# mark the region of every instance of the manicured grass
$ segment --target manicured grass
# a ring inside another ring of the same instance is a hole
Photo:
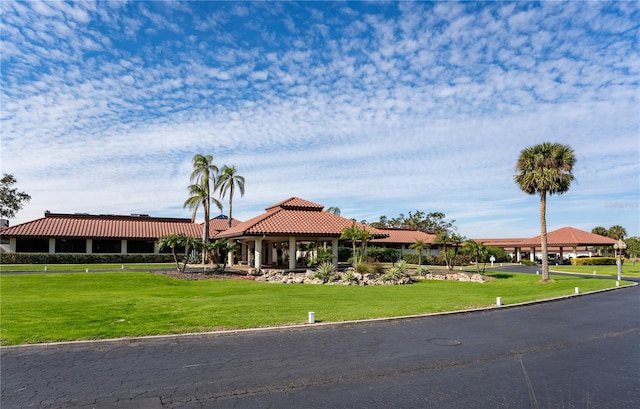
[[[583,266],[561,265],[558,266],[550,265],[550,269],[555,271],[572,272],[586,274],[592,274],[595,270],[597,275],[606,275],[614,277],[617,277],[617,265],[598,266],[600,265],[592,266]],[[632,277],[640,277],[640,262],[636,262],[634,266],[632,261],[626,260],[622,267],[622,275]]]
[[[27,264],[10,264],[0,265],[0,271],[16,271],[20,272],[29,271],[45,271],[45,265],[46,267],[46,271],[85,271],[89,268],[89,271],[104,270],[132,270],[141,271],[165,268],[175,268],[175,263],[118,263],[120,264],[113,263],[111,264]]]
[[[573,294],[575,286],[584,292],[616,286],[613,280],[557,276],[554,283],[540,285],[538,276],[519,274],[495,274],[498,279],[484,284],[441,281],[426,281],[404,286],[340,286],[272,284],[245,280],[210,280],[194,281],[175,279],[150,273],[115,272],[105,273],[6,275],[0,276],[0,344],[5,345],[58,341],[197,332],[224,329],[235,329],[305,323],[311,310],[319,322],[340,321],[449,311],[494,305],[498,295],[507,304]]]

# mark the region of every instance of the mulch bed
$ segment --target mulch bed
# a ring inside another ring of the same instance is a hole
[[[163,270],[153,271],[154,274],[161,275],[173,278],[187,280],[207,280],[224,279],[231,280],[229,279],[238,280],[254,280],[255,277],[247,275],[245,271],[227,270],[223,273],[214,272],[212,267],[211,271],[203,272],[200,268],[196,271],[190,271],[188,267],[185,272],[179,272],[175,270],[167,271],[169,270]]]

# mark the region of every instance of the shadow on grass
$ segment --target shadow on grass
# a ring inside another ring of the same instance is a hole
[[[515,277],[511,274],[500,273],[496,273],[494,274],[488,274],[488,275],[497,279],[507,279]]]

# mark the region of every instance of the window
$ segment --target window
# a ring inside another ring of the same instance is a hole
[[[186,251],[185,247],[183,246],[176,246],[175,249],[176,254],[184,254]],[[162,254],[172,254],[172,250],[171,247],[166,247],[158,251]]]
[[[127,253],[154,253],[154,240],[127,240]]]
[[[92,246],[92,253],[121,253],[121,240],[100,240],[94,239]]]
[[[55,246],[55,253],[86,253],[86,239],[56,239]]]
[[[25,239],[17,238],[16,241],[16,252],[35,253],[49,253],[49,239]]]

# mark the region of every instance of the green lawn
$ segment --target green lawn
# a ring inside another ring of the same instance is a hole
[[[595,270],[597,275],[605,275],[615,277],[617,277],[617,265],[599,266],[582,266],[562,265],[556,266],[550,264],[549,268],[554,271],[571,272],[586,274],[592,274]],[[631,262],[627,260],[622,266],[622,276],[636,277],[640,277],[640,262],[636,262],[635,265]]]
[[[519,274],[497,274],[498,279],[485,284],[438,281],[426,281],[404,286],[340,286],[272,284],[245,280],[210,280],[192,281],[175,279],[150,273],[114,272],[104,273],[6,275],[0,276],[0,344],[5,345],[56,341],[183,333],[224,329],[236,329],[306,323],[309,311],[314,311],[317,322],[328,322],[440,312],[495,305],[496,297],[502,297],[503,304],[507,304],[573,294],[576,286],[583,292],[616,286],[613,280],[557,276],[552,284],[538,284],[538,276]]]

